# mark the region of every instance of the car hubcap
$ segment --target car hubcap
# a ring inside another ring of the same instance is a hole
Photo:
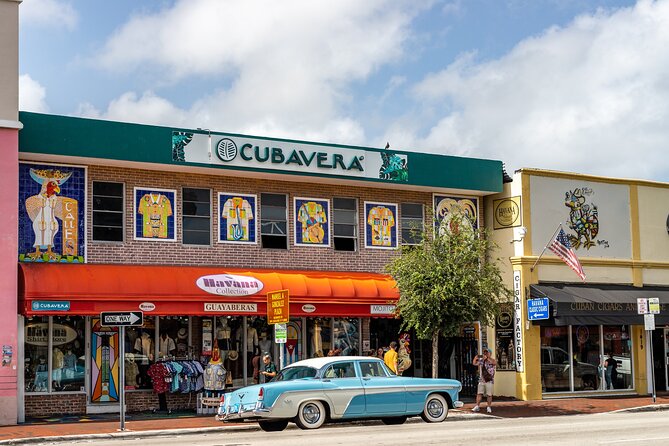
[[[434,418],[439,418],[443,413],[443,406],[438,400],[434,399],[428,402],[428,405],[427,410],[430,416]]]
[[[320,416],[320,411],[316,405],[309,404],[304,407],[303,412],[303,416],[306,422],[310,424],[314,424],[319,420]]]

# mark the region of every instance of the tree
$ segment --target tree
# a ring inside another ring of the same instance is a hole
[[[388,272],[396,281],[400,294],[396,312],[402,319],[402,329],[413,329],[420,339],[432,339],[433,360],[432,365],[432,375],[436,378],[438,374],[438,335],[455,336],[463,323],[478,321],[487,326],[493,322],[498,310],[498,303],[510,300],[512,293],[505,285],[497,263],[500,259],[490,257],[498,247],[491,241],[489,231],[474,229],[463,213],[453,212],[446,223],[432,236],[433,228],[421,228],[421,241],[419,245],[402,247],[401,255],[395,258],[386,268]]]

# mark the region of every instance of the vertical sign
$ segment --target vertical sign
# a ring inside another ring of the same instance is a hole
[[[289,290],[280,290],[278,291],[267,293],[267,304],[268,324],[283,324],[289,321]]]
[[[287,342],[287,324],[275,324],[275,342],[279,344],[286,344]]]
[[[637,298],[637,304],[638,314],[645,314],[649,313],[648,303],[648,299],[646,298]]]
[[[517,372],[523,372],[524,370],[523,350],[522,343],[522,309],[521,276],[521,272],[516,269],[513,273],[514,312],[514,331],[515,353],[514,357]]]

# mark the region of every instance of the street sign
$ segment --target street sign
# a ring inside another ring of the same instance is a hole
[[[528,299],[527,303],[528,309],[528,320],[542,320],[549,319],[549,298],[538,298],[536,299]]]
[[[649,313],[648,303],[648,299],[646,298],[637,298],[637,306],[638,314],[645,314]]]
[[[139,311],[130,311],[126,312],[100,312],[100,324],[103,326],[139,326],[143,325],[143,312]]]
[[[645,330],[650,331],[654,331],[655,329],[655,315],[653,314],[645,314],[644,317]]]
[[[279,344],[285,344],[287,341],[287,324],[276,324],[274,325],[275,329],[275,342]]]
[[[659,298],[649,298],[648,301],[649,312],[652,314],[659,314],[660,312],[660,307]]]
[[[268,292],[267,295],[267,304],[268,324],[284,324],[289,322],[289,290],[278,290],[280,291]]]

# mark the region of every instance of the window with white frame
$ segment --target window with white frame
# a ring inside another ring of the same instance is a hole
[[[92,209],[92,237],[94,241],[124,242],[124,183],[110,182],[94,181],[92,186],[93,190]]]
[[[423,204],[417,203],[401,203],[400,208],[400,222],[402,242],[403,245],[416,245],[420,243],[423,232],[423,221],[424,217],[423,210]]]
[[[337,251],[356,251],[357,247],[358,228],[357,227],[358,219],[357,200],[352,198],[335,198],[333,200],[333,223],[334,229],[333,233],[334,249]]]

